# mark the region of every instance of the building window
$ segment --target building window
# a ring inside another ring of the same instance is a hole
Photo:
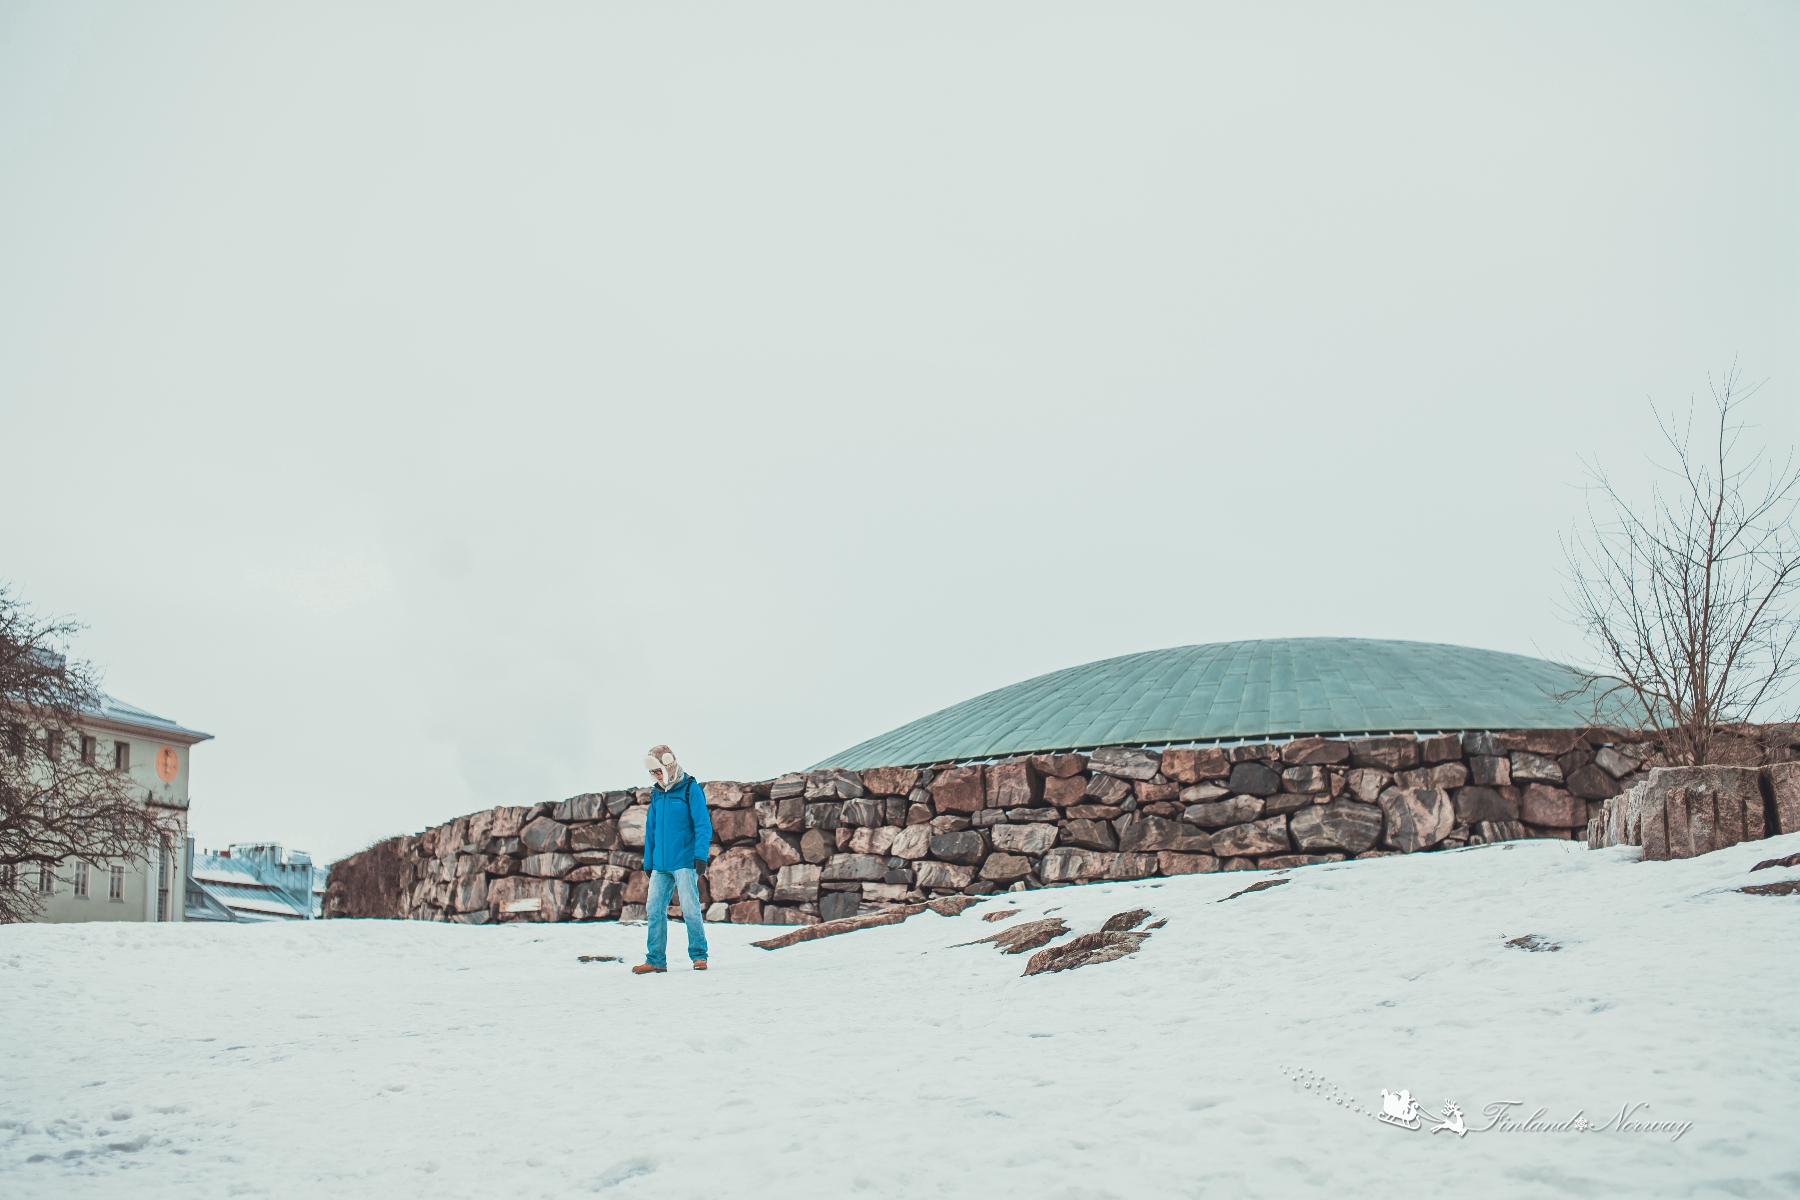
[[[124,867],[119,865],[113,865],[110,869],[109,900],[122,902],[124,898]]]
[[[54,730],[47,732],[46,748],[48,757],[53,760],[60,759],[62,747],[62,735],[60,731]]]
[[[89,865],[84,862],[77,862],[74,871],[74,894],[78,897],[85,898],[89,897]]]
[[[114,743],[115,761],[115,770],[122,771],[130,770],[130,742],[119,741]]]
[[[39,870],[38,891],[43,894],[53,894],[55,881],[53,870],[49,865],[40,865]]]
[[[96,760],[97,741],[94,737],[83,735],[80,738],[80,756],[83,763],[94,764]]]
[[[6,864],[0,867],[0,889],[8,891],[16,890],[18,882],[18,873],[16,864]]]

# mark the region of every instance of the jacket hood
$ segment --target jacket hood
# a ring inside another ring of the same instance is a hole
[[[662,769],[664,776],[663,782],[659,786],[666,792],[679,785],[685,774],[672,750],[666,745],[658,745],[651,748],[644,758],[646,770]]]

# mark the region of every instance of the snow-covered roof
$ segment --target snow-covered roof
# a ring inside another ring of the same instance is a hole
[[[207,883],[203,885],[214,896],[238,913],[260,914],[287,919],[301,919],[306,915],[283,893],[271,889]]]
[[[210,854],[195,855],[193,874],[194,878],[208,882],[267,887],[247,864],[238,860]]]
[[[299,895],[263,880],[254,860],[235,858],[220,854],[198,853],[194,856],[191,877],[195,885],[230,911],[237,920],[305,919],[310,915],[307,909],[318,909],[316,897]]]
[[[213,735],[181,726],[173,720],[153,713],[109,695],[103,695],[99,709],[94,715],[107,721],[165,735],[189,742],[212,739]]]

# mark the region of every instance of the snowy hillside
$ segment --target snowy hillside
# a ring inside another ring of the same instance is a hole
[[[809,1196],[949,1197],[1794,1195],[1800,1188],[1800,896],[1748,896],[1731,888],[1800,877],[1800,867],[1748,872],[1757,861],[1800,851],[1799,835],[1738,846],[1697,860],[1638,864],[1635,851],[1540,840],[1298,869],[1283,884],[1222,901],[1267,873],[1200,875],[995,896],[953,919],[935,915],[769,952],[748,945],[780,930],[713,925],[712,971],[687,971],[680,928],[671,929],[671,973],[634,978],[644,930],[615,924],[490,926],[346,921],[255,927],[104,925],[1,927],[0,1193],[8,1197],[318,1197]],[[1132,907],[1166,920],[1131,958],[1022,978],[1028,957],[964,943],[1008,927],[983,915],[1018,906],[1017,922],[1053,913],[1077,935]],[[1486,1106],[1510,1100],[1509,1120],[1567,1123],[1579,1113],[1599,1130],[1484,1130]],[[1423,1102],[1417,1131],[1376,1121],[1383,1088]],[[1466,1136],[1429,1131],[1449,1099],[1465,1114]],[[1636,1105],[1629,1124],[1692,1123],[1684,1134],[1616,1128],[1619,1110]]]

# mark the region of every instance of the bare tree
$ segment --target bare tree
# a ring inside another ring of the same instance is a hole
[[[0,586],[0,924],[28,919],[41,911],[40,876],[46,870],[55,878],[78,862],[142,862],[176,829],[142,785],[100,759],[83,721],[100,712],[103,696],[91,665],[69,661],[59,648],[78,627],[70,621],[39,621],[4,586]]]
[[[1747,435],[1736,411],[1761,385],[1743,388],[1736,366],[1709,385],[1716,417],[1696,435],[1694,401],[1682,425],[1652,407],[1675,462],[1661,466],[1667,481],[1653,485],[1647,503],[1630,503],[1596,462],[1591,465],[1587,525],[1563,544],[1570,577],[1566,597],[1572,621],[1585,631],[1603,666],[1598,672],[1582,671],[1584,686],[1572,694],[1592,697],[1596,723],[1618,724],[1622,717],[1644,729],[1661,731],[1664,756],[1676,765],[1711,763],[1720,725],[1754,720],[1788,699],[1800,626],[1793,602],[1800,579],[1800,541],[1793,524],[1800,501],[1800,474],[1791,451],[1779,467]]]

